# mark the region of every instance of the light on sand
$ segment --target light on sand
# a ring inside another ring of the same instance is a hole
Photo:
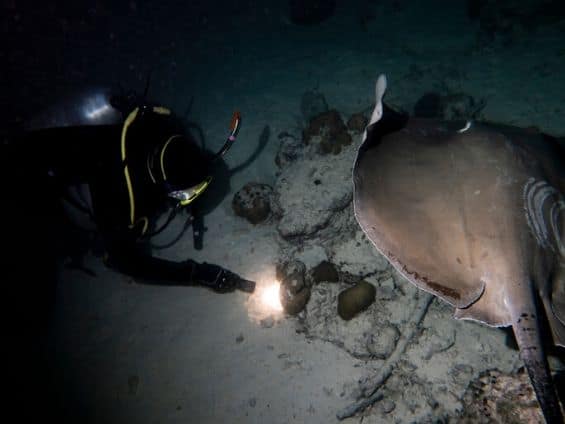
[[[246,303],[248,314],[251,320],[259,324],[263,320],[269,317],[272,317],[276,319],[282,317],[284,310],[280,301],[279,295],[280,283],[275,279],[274,272],[261,275],[259,275],[254,279],[258,282],[254,293],[248,297]]]
[[[280,302],[279,293],[280,284],[277,282],[268,285],[262,289],[261,298],[263,304],[269,308],[274,311],[282,311],[282,306]]]

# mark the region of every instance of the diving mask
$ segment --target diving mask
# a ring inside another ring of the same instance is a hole
[[[193,202],[208,186],[212,180],[212,177],[208,176],[205,180],[200,183],[196,185],[183,190],[176,190],[168,192],[168,196],[178,201],[181,206],[185,206]]]

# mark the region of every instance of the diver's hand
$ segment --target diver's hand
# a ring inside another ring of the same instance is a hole
[[[237,283],[237,289],[247,293],[252,293],[255,291],[256,283],[253,281],[247,280],[240,278],[238,282]]]
[[[238,289],[250,293],[254,292],[255,286],[255,282],[250,281],[243,279],[236,274],[217,265],[205,263],[201,263],[197,267],[195,278],[196,282],[212,289],[217,292],[222,293],[230,292]]]

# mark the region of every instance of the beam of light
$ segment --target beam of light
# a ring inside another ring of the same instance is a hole
[[[272,317],[276,320],[283,316],[283,308],[281,304],[279,295],[280,283],[269,273],[256,278],[257,284],[254,294],[250,295],[246,301],[248,314],[251,320],[257,323],[266,318]]]
[[[261,300],[266,307],[279,312],[283,310],[283,308],[281,304],[279,295],[280,283],[276,282],[271,283],[264,287],[261,291]]]

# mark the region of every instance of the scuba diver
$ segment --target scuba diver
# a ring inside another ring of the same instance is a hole
[[[51,242],[56,242],[60,236],[52,225],[61,211],[60,200],[64,199],[91,216],[103,241],[107,265],[145,284],[162,285],[201,285],[218,292],[242,291],[254,292],[255,284],[218,265],[188,260],[177,262],[152,256],[148,240],[166,227],[180,209],[189,209],[213,181],[212,165],[222,157],[235,141],[241,121],[240,115],[235,112],[226,142],[217,154],[211,154],[199,146],[169,109],[146,102],[133,95],[112,96],[106,90],[87,92],[56,105],[28,122],[19,136],[6,139],[2,145],[2,170],[10,184],[3,190],[16,209],[11,210],[12,217],[28,236],[16,235],[12,241],[24,249],[22,237],[31,238],[34,247],[41,250],[37,260],[46,262],[43,268],[50,268],[45,257],[52,254]],[[68,187],[86,183],[90,198],[86,205],[68,194]],[[167,204],[171,209],[170,216],[161,228],[154,229],[156,221]]]

